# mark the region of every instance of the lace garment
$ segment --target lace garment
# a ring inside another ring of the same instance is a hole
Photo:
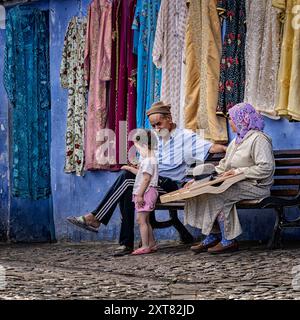
[[[272,5],[272,0],[262,0],[258,1],[252,0],[246,0],[247,31],[245,55],[246,63],[246,75],[245,94],[244,101],[250,103],[259,111],[270,117],[276,116],[275,106],[276,100],[277,77],[280,58],[280,22],[278,18],[277,11]]]
[[[158,18],[154,44],[153,51],[153,61],[157,68],[162,68],[161,100],[171,104],[171,109],[173,120],[178,125],[183,122],[179,117],[183,117],[182,106],[180,106],[181,92],[181,87],[182,57],[183,53],[186,28],[186,22],[188,10],[185,0],[162,0]]]

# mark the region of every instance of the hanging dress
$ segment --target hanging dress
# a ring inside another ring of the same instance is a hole
[[[274,119],[277,114],[275,110],[276,100],[277,78],[280,59],[280,22],[277,15],[277,11],[272,5],[272,0],[262,0],[258,1],[252,0],[246,0],[247,29],[245,55],[246,67],[246,75],[245,94],[244,101],[249,103],[255,107],[257,111],[259,111],[263,114]]]
[[[245,51],[246,29],[246,13],[245,0],[219,0],[218,5],[218,9],[221,16],[225,21],[226,25],[225,36],[223,44],[221,63],[221,70],[219,88],[219,99],[217,109],[217,114],[227,116],[228,110],[236,104],[244,101],[245,81]]]
[[[185,90],[186,94],[185,107],[185,127],[195,131],[199,129],[204,130],[205,138],[220,143],[228,142],[226,120],[216,115],[216,108],[218,100],[221,50],[221,28],[216,7],[216,0],[210,0],[202,2],[195,0],[189,0],[189,11],[186,38],[186,86]]]
[[[136,56],[133,52],[134,32],[132,29],[132,25],[134,17],[134,13],[136,8],[136,0],[130,0],[128,1],[121,1],[119,11],[120,9],[119,28],[119,57],[118,80],[118,90],[117,94],[115,127],[116,139],[117,161],[117,165],[120,166],[128,163],[128,147],[133,144],[128,142],[129,133],[136,128],[136,87],[137,65],[137,61]]]
[[[283,36],[278,81],[278,90],[276,104],[276,110],[278,115],[287,117],[288,119],[293,120],[300,121],[300,44],[300,33],[299,10],[300,0],[273,0],[273,6],[281,10],[281,14],[283,25]]]
[[[132,27],[134,30],[134,52],[137,56],[138,61],[137,64],[137,121],[137,128],[150,128],[149,120],[146,113],[153,103],[160,100],[161,80],[161,69],[156,68],[156,67],[152,61],[152,56],[157,19],[160,7],[161,0],[138,0],[137,2],[134,19]]]
[[[186,22],[188,10],[186,3],[186,0],[162,0],[158,18],[154,44],[153,51],[153,61],[157,68],[162,68],[161,100],[167,103],[171,104],[171,110],[173,121],[178,125],[184,122],[180,119],[183,117],[183,106],[180,105],[181,98],[182,62],[186,29]]]
[[[85,169],[89,170],[106,169],[109,163],[109,158],[106,157],[105,150],[106,145],[104,140],[105,136],[103,129],[106,129],[108,109],[107,108],[107,85],[111,78],[111,70],[112,26],[111,20],[112,8],[112,4],[110,0],[93,0],[89,7],[84,65],[86,77],[89,87],[88,104],[86,128],[85,163]]]
[[[68,25],[64,41],[64,45],[60,73],[61,87],[68,89],[68,103],[67,118],[66,141],[66,148],[64,172],[69,173],[75,172],[79,176],[83,175],[84,163],[85,116],[86,112],[87,88],[87,83],[85,79],[84,68],[84,56],[87,22],[85,18],[73,17]]]
[[[6,40],[4,64],[4,84],[12,109],[12,140],[11,144],[12,156],[12,196],[26,198],[35,200],[48,198],[51,192],[50,180],[49,129],[50,91],[49,62],[49,42],[48,13],[40,10],[24,6],[18,6],[9,10],[7,14],[6,31]]]

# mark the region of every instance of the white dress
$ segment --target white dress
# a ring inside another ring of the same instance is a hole
[[[253,105],[260,112],[269,117],[276,118],[276,113],[275,109],[276,101],[277,76],[279,67],[280,57],[280,22],[278,18],[278,11],[272,5],[272,0],[246,0],[247,31],[245,52],[246,64],[246,80],[244,101]]]
[[[158,18],[154,44],[153,51],[153,61],[157,68],[162,68],[162,77],[161,100],[171,104],[171,109],[173,121],[179,125],[183,123],[183,105],[180,104],[181,96],[182,70],[182,64],[186,26],[186,22],[188,10],[186,3],[186,0],[162,0]]]

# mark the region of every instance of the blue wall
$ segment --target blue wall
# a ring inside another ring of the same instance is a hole
[[[94,209],[118,174],[106,172],[87,172],[84,177],[76,177],[75,175],[65,174],[63,170],[64,162],[65,143],[64,138],[66,127],[67,91],[61,88],[59,80],[59,73],[64,37],[68,22],[72,16],[79,13],[78,0],[50,0],[38,2],[38,6],[50,9],[50,53],[52,106],[51,115],[52,136],[51,143],[51,166],[52,198],[48,201],[33,202],[9,198],[8,191],[7,160],[8,156],[7,143],[7,103],[2,85],[2,63],[0,63],[0,175],[2,179],[0,185],[0,237],[3,237],[5,227],[7,223],[10,210],[10,236],[13,240],[22,241],[46,241],[54,238],[53,219],[55,226],[55,235],[58,240],[114,240],[118,239],[120,223],[120,213],[117,209],[110,223],[107,227],[102,226],[98,235],[79,230],[65,222],[68,215],[79,215]],[[274,221],[274,214],[268,209],[264,215],[261,211],[245,211],[240,214],[243,231],[242,239],[257,239],[266,240],[270,235]],[[290,123],[285,120],[273,121],[266,118],[266,132],[272,136],[275,149],[283,148],[285,149],[300,148],[300,123]],[[156,236],[160,239],[177,239],[178,235],[174,228],[156,231]],[[0,34],[0,58],[3,62],[4,33],[1,29]],[[86,9],[91,0],[82,0],[83,11],[86,15]],[[168,216],[164,211],[158,215],[162,219]],[[190,229],[197,236],[199,231]],[[294,232],[293,236],[300,234]],[[11,209],[7,210],[10,204]]]

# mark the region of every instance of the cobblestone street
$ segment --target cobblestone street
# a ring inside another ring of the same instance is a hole
[[[195,255],[187,249],[190,247],[174,242],[160,242],[160,249],[157,253],[141,256],[126,256],[117,258],[112,256],[112,251],[116,248],[116,244],[102,242],[73,244],[68,243],[33,245],[0,245],[0,265],[6,269],[6,288],[0,291],[0,299],[296,299],[300,299],[300,291],[293,289],[292,282],[296,275],[291,273],[294,266],[300,265],[300,253],[299,244],[295,246],[290,245],[283,250],[269,251],[263,246],[244,244],[239,252],[217,256],[213,256],[206,253]]]

